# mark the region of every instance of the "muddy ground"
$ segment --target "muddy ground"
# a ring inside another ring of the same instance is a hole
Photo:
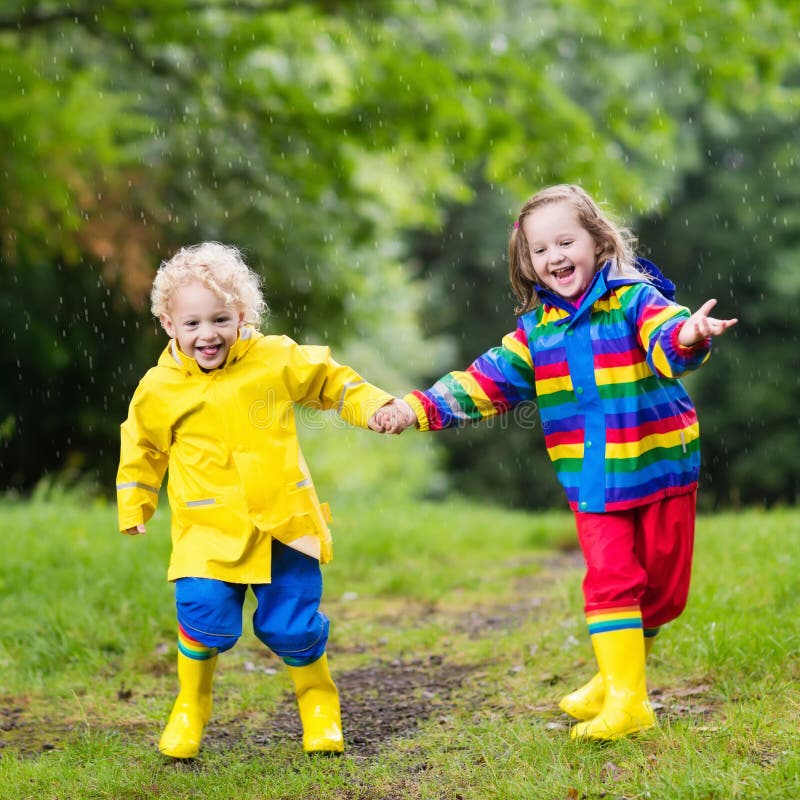
[[[486,664],[456,664],[436,654],[416,659],[375,660],[362,667],[347,671],[337,670],[335,677],[341,696],[343,725],[348,756],[368,759],[395,740],[413,737],[423,724],[435,719],[445,726],[456,702],[463,706],[465,698],[478,714],[483,706],[488,713],[497,691],[480,679]],[[83,724],[64,720],[56,713],[35,718],[21,699],[0,698],[0,754],[13,751],[24,757],[34,757],[76,741],[85,729]],[[294,698],[288,691],[278,704],[266,725],[261,724],[254,733],[252,715],[211,721],[204,736],[204,749],[210,752],[237,749],[267,750],[277,741],[296,741],[300,747],[302,735]],[[476,638],[488,637],[500,629],[513,629],[540,613],[545,599],[541,593],[542,585],[575,568],[578,562],[574,554],[566,553],[547,559],[545,574],[539,573],[535,585],[530,581],[520,587],[518,603],[502,607],[464,609],[452,626]],[[710,685],[653,690],[651,699],[661,719],[713,714],[715,703]],[[540,717],[546,729],[569,728],[569,719],[558,712],[554,696],[552,707],[524,708],[524,713]],[[139,725],[126,732],[132,738],[152,738],[152,731]],[[119,693],[120,702],[128,699],[124,686]]]

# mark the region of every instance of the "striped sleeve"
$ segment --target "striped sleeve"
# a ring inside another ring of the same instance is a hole
[[[406,398],[417,413],[420,430],[437,430],[484,420],[506,412],[535,395],[533,366],[526,333],[520,323],[515,331],[504,336],[501,346],[491,349],[479,357],[464,371],[451,372],[442,377],[429,390],[412,392]]]
[[[711,346],[710,338],[688,349],[678,342],[678,336],[690,313],[688,309],[668,300],[656,289],[648,284],[640,283],[625,288],[622,293],[626,313],[632,316],[639,342],[646,355],[647,363],[655,374],[667,378],[677,378],[700,367],[709,358]]]

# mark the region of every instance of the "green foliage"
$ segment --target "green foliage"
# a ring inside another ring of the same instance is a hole
[[[0,154],[1,330],[26,366],[11,373],[24,385],[0,389],[0,479],[8,486],[30,490],[42,475],[79,466],[111,484],[115,448],[97,443],[98,431],[112,439],[135,380],[154,360],[164,340],[152,332],[146,296],[154,268],[178,246],[207,238],[237,243],[264,277],[273,313],[270,329],[305,340],[330,342],[400,388],[445,368],[460,335],[437,320],[435,345],[423,345],[418,315],[427,295],[441,299],[436,314],[461,316],[472,279],[453,270],[454,292],[443,291],[428,271],[413,270],[408,231],[432,230],[459,259],[456,222],[470,225],[468,260],[488,279],[492,262],[493,303],[507,308],[503,261],[505,231],[521,200],[546,182],[577,180],[628,216],[672,213],[668,205],[710,167],[707,149],[736,131],[742,120],[779,127],[785,148],[775,158],[791,163],[798,104],[798,50],[786,32],[798,29],[797,3],[730,0],[721,14],[686,0],[646,7],[628,0],[605,3],[569,0],[436,3],[408,0],[229,3],[224,0],[72,2],[9,0],[0,13],[0,132],[7,147]],[[478,321],[487,346],[508,326],[495,315]],[[786,266],[786,285],[797,285],[792,245],[774,263]],[[64,318],[77,321],[88,314],[87,332],[64,334]],[[518,454],[505,460],[507,470],[518,471]],[[540,473],[539,461],[519,468]],[[551,502],[550,488],[534,502]],[[49,305],[34,301],[41,288]],[[471,219],[462,209],[475,200]]]
[[[685,185],[673,196],[670,215],[649,221],[642,227],[642,238],[670,258],[669,272],[683,290],[678,298],[694,307],[709,297],[717,297],[719,314],[739,317],[739,326],[716,345],[710,364],[691,378],[690,388],[699,406],[703,441],[705,502],[720,504],[796,503],[800,487],[795,455],[800,445],[797,408],[800,401],[800,384],[795,366],[798,341],[795,278],[800,250],[800,163],[789,141],[796,126],[775,115],[764,115],[757,119],[738,117],[726,132],[705,131],[707,156],[703,167],[686,178]]]

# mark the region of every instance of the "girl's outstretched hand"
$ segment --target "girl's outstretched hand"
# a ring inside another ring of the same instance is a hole
[[[678,343],[685,347],[691,347],[709,337],[722,335],[730,328],[737,324],[738,318],[722,320],[707,316],[717,303],[717,299],[710,299],[699,308],[683,325],[678,335]]]
[[[417,421],[416,414],[407,402],[399,398],[395,398],[375,412],[368,422],[369,428],[376,432],[382,433],[399,434],[408,427],[415,425]]]

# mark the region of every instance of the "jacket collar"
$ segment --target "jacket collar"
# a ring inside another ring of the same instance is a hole
[[[208,373],[200,367],[195,359],[183,353],[179,348],[176,339],[171,339],[159,359],[159,365],[174,369],[178,369],[192,375],[212,374],[238,361],[262,335],[252,327],[247,324],[239,328],[238,338],[231,347],[225,362],[222,366]]]
[[[556,307],[567,312],[567,316],[554,323],[560,325],[572,324],[591,309],[594,303],[610,289],[638,283],[647,283],[655,287],[669,300],[675,300],[675,284],[664,276],[652,261],[637,256],[636,264],[641,273],[637,276],[622,273],[615,260],[609,260],[593,277],[578,307],[545,287],[536,288],[541,303]]]

